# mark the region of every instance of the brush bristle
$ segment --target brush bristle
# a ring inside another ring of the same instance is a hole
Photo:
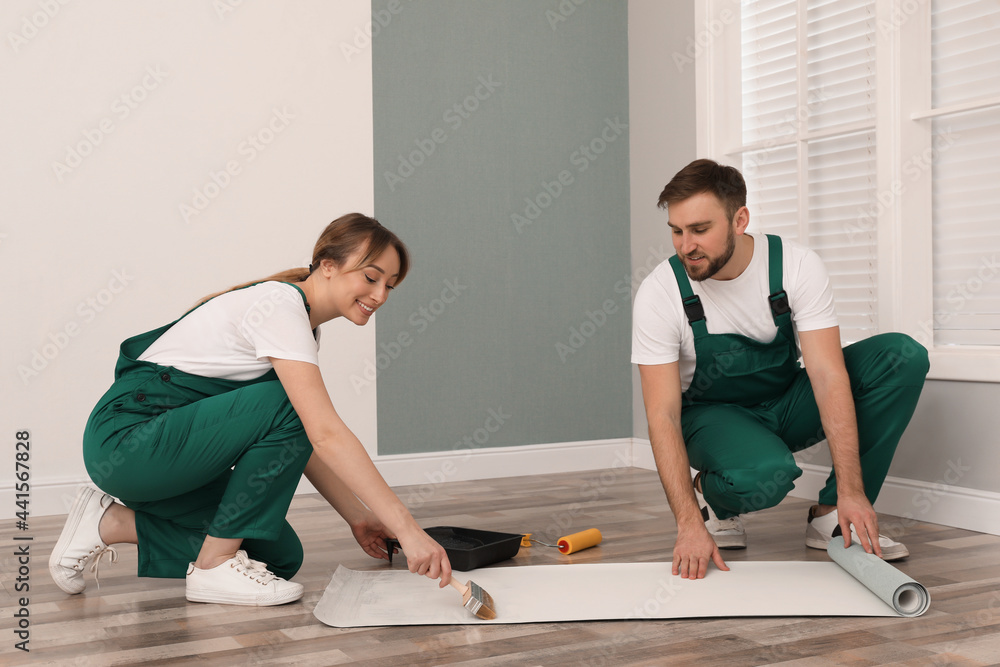
[[[495,602],[490,594],[482,590],[483,598],[483,604],[476,616],[484,620],[494,620],[497,616]]]
[[[470,591],[470,597],[465,606],[479,618],[485,620],[493,620],[497,617],[495,603],[491,595],[474,582],[470,581],[468,584]]]

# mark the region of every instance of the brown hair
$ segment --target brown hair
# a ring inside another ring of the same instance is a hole
[[[409,266],[409,257],[407,247],[395,234],[384,227],[374,218],[358,213],[349,213],[333,221],[324,229],[314,247],[312,258],[311,267],[289,269],[261,279],[246,282],[207,296],[200,300],[197,305],[201,305],[216,296],[257,283],[269,281],[292,282],[303,282],[308,278],[312,270],[318,269],[322,260],[330,260],[339,268],[343,267],[350,256],[364,246],[365,251],[356,264],[349,270],[355,270],[368,266],[391,245],[396,251],[399,257],[400,266],[395,285],[401,283],[407,274]]]
[[[704,192],[711,192],[724,207],[729,221],[733,219],[740,208],[745,206],[747,193],[745,182],[739,170],[733,167],[723,165],[708,159],[700,159],[692,162],[678,172],[664,188],[659,197],[658,208],[667,208],[668,204],[677,203]]]

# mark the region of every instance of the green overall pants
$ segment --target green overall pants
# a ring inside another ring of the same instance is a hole
[[[806,371],[798,363],[798,353],[787,296],[782,287],[782,249],[780,237],[767,235],[769,259],[769,304],[778,332],[773,340],[766,344],[738,334],[708,334],[701,299],[694,293],[678,256],[670,259],[694,338],[696,366],[691,384],[682,396],[682,432],[692,468],[700,471],[704,497],[720,519],[777,505],[786,496],[802,472],[792,455],[825,439],[817,405]],[[855,405],[859,437],[859,452],[865,494],[871,503],[875,501],[882,486],[897,445],[915,409],[929,366],[926,349],[910,337],[899,333],[885,333],[848,345],[843,351]],[[836,477],[832,471],[818,499],[820,504],[837,505]]]
[[[138,540],[138,576],[184,578],[189,563],[195,560],[206,535],[222,538],[244,538],[243,547],[251,558],[265,562],[276,575],[289,579],[301,566],[303,555],[300,540],[284,517],[313,448],[273,369],[255,380],[237,381],[197,376],[137,358],[173,324],[130,338],[122,343],[114,383],[91,413],[83,436],[85,466],[96,485],[135,511]]]

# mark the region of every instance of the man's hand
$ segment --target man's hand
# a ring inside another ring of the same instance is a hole
[[[811,384],[829,447],[837,480],[838,500],[838,517],[846,547],[850,546],[852,524],[865,551],[882,557],[878,538],[878,525],[876,513],[865,496],[860,462],[858,430],[850,379],[846,369],[840,339],[839,327],[834,327],[799,333],[805,367]]]
[[[867,553],[873,553],[881,558],[882,554],[878,538],[879,532],[877,515],[871,504],[863,494],[857,494],[846,496],[841,494],[838,498],[837,510],[839,523],[845,540],[844,545],[846,549],[851,543],[851,526],[853,525],[862,546]]]
[[[673,550],[673,561],[672,574],[691,579],[700,579],[705,577],[710,559],[722,571],[729,571],[728,567],[723,560],[719,550],[712,537],[705,528],[703,526],[687,531],[679,531]]]
[[[388,560],[386,539],[392,537],[381,522],[372,513],[368,512],[367,516],[350,525],[354,537],[365,552],[375,558]]]
[[[643,396],[649,428],[651,445],[659,476],[678,526],[678,536],[674,546],[672,573],[690,579],[704,578],[711,560],[722,571],[728,570],[713,539],[704,524],[691,482],[689,461],[681,429],[681,388],[679,361],[657,365],[639,365]]]

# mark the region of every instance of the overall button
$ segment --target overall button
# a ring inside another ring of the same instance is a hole
[[[136,399],[139,402],[143,402],[147,399],[146,398],[145,394],[139,393],[141,394],[137,394]]]
[[[169,382],[170,380],[170,375],[167,373],[163,373],[161,376],[161,380],[165,382]]]

